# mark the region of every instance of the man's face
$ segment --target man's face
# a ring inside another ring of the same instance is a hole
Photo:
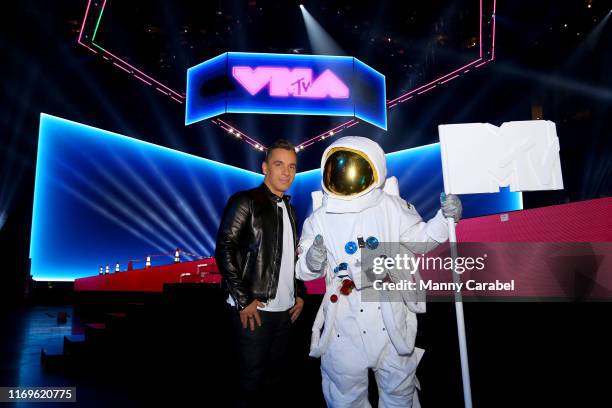
[[[294,179],[296,172],[296,161],[297,157],[295,151],[278,148],[272,150],[267,161],[262,162],[262,170],[265,176],[264,180],[273,193],[284,193],[291,185]]]

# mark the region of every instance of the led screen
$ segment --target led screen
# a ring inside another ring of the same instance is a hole
[[[192,255],[213,255],[218,224],[227,199],[233,192],[258,186],[264,178],[259,174],[64,119],[42,114],[40,124],[30,252],[32,276],[37,280],[70,280],[98,273],[99,267],[109,265],[113,271],[116,262],[124,270],[129,259],[134,259],[134,268],[143,267],[145,256],[171,253],[166,256],[152,256],[152,265],[171,262],[176,247]],[[435,144],[388,154],[389,175],[399,177],[401,195],[415,205],[424,218],[432,216],[438,208],[438,198],[443,185],[439,146]],[[522,209],[521,194],[504,191],[497,194],[463,196],[466,217]],[[319,169],[298,174],[290,191],[298,216],[299,228],[312,209],[310,192],[320,188]]]

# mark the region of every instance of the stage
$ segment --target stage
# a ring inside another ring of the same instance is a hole
[[[5,310],[0,315],[0,325],[12,328],[13,336],[2,336],[0,343],[6,354],[2,361],[1,383],[11,387],[17,378],[20,385],[77,386],[77,407],[129,407],[166,402],[179,406],[205,405],[224,406],[233,392],[235,377],[227,360],[231,358],[227,311],[214,286],[210,290],[199,286],[169,291],[161,298],[145,300],[133,305],[117,302],[111,308],[89,304],[87,309],[64,305],[42,305]],[[609,312],[607,303],[465,303],[465,311],[468,323],[474,402],[475,406],[490,407],[567,405],[567,399],[575,396],[576,378],[571,375],[560,376],[553,381],[545,380],[555,371],[592,373],[594,369],[605,371],[607,360],[598,352],[612,342],[609,331],[590,325],[594,321],[606,321]],[[461,407],[462,398],[453,304],[431,303],[425,315],[419,316],[419,333],[417,342],[427,349],[418,373],[422,388],[420,395],[423,406]],[[321,297],[307,296],[305,311],[292,330],[290,360],[291,367],[285,391],[290,399],[299,399],[295,406],[322,407],[319,360],[307,357],[310,327]],[[598,405],[607,388],[604,376],[589,384],[581,400],[586,405]],[[111,329],[86,329],[86,322],[110,324]],[[106,316],[107,310],[128,312],[125,317]],[[59,312],[67,312],[67,323],[57,323]],[[43,369],[41,358],[41,347],[49,353]],[[376,388],[371,386],[370,393],[375,400]],[[560,389],[570,390],[559,394]]]
[[[4,52],[0,120],[0,394],[8,387],[75,387],[76,407],[193,406],[228,406],[237,393],[236,347],[231,325],[235,312],[228,304],[223,279],[215,260],[220,226],[234,194],[260,186],[279,174],[269,162],[281,138],[290,180],[282,173],[271,188],[289,197],[295,212],[293,230],[299,240],[307,218],[328,201],[339,227],[328,219],[313,232],[327,236],[331,281],[367,296],[375,285],[355,285],[354,271],[369,273],[366,249],[381,249],[374,259],[396,258],[380,237],[396,241],[404,209],[415,210],[425,222],[434,218],[445,202],[457,211],[459,197],[463,213],[454,230],[437,217],[436,238],[456,233],[458,247],[443,242],[426,256],[418,251],[410,259],[426,262],[410,279],[371,279],[383,283],[425,282],[426,313],[418,314],[415,345],[426,350],[416,370],[422,407],[610,406],[608,370],[612,365],[610,322],[612,291],[612,142],[609,123],[612,116],[612,9],[601,0],[572,1],[448,0],[437,2],[314,0],[302,3],[259,0],[206,2],[75,0],[64,2],[29,0],[6,3],[0,39]],[[325,296],[326,282],[321,278],[306,282],[305,309],[291,329],[283,386],[278,391],[288,406],[324,407],[320,359],[308,357],[314,319],[322,302],[339,305],[346,298]],[[338,209],[363,197],[353,187],[382,190],[407,202],[402,211],[379,211],[350,224],[342,222],[358,213]],[[353,145],[331,145],[355,136],[380,145],[375,157]],[[246,250],[262,263],[261,236],[241,229],[239,241],[254,238]],[[368,316],[367,337],[380,322],[367,306],[351,309],[352,317]],[[376,408],[378,392],[373,369],[369,370],[368,400]],[[339,152],[359,165],[343,173]],[[483,271],[466,268],[472,259],[484,262]],[[330,189],[329,183],[344,179],[345,191]],[[391,337],[393,322],[387,316],[384,329]],[[22,400],[11,405],[28,407],[40,404]],[[469,373],[473,405],[464,385]],[[295,247],[299,260],[309,249]],[[354,361],[339,359],[334,369]]]

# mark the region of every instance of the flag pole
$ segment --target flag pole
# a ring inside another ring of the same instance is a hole
[[[465,408],[472,408],[472,402],[469,369],[467,347],[464,318],[462,297],[460,291],[455,291],[455,306],[460,356],[462,379],[463,386],[464,404]],[[452,273],[454,283],[459,283],[460,279],[458,274],[454,271],[455,261],[457,254],[455,220],[451,217],[447,217],[447,221],[449,234],[449,240],[453,269]]]
[[[563,189],[563,183],[559,151],[560,151],[555,122],[540,120],[506,122],[499,127],[486,123],[470,123],[439,125],[438,127],[445,194],[465,194],[494,193],[499,191],[498,187],[508,185],[512,192],[554,190]],[[472,403],[462,297],[460,292],[455,291],[455,305],[465,408],[472,408]],[[461,280],[454,267],[457,255],[455,223],[452,218],[447,218],[453,268],[453,281],[458,284]],[[496,134],[495,141],[490,143],[492,134]],[[496,171],[505,175],[499,180]],[[472,166],[476,161],[478,166]],[[511,181],[506,183],[506,178]]]

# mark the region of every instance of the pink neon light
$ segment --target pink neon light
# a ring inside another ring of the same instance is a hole
[[[265,146],[254,139],[245,134],[232,125],[231,125],[220,119],[217,119],[218,122],[223,125],[228,127],[228,132],[230,128],[234,129],[235,132],[237,132],[246,139],[252,143],[250,144],[257,144],[264,147],[265,149]]]
[[[81,41],[82,35],[87,18],[91,3],[91,0],[88,0],[88,3],[83,21],[77,42],[84,46],[86,45],[84,44],[82,44]]]
[[[125,68],[118,64],[114,62],[113,61],[113,65],[114,65],[126,72],[131,74],[131,72]]]
[[[400,99],[413,93],[436,82],[449,76],[463,69],[468,67],[473,64],[482,60],[482,51],[481,49],[481,54],[479,58],[465,65],[464,66],[444,75],[420,87],[410,91],[394,99],[387,102],[388,105],[399,100]],[[479,4],[480,10],[480,29],[481,33],[480,44],[482,48],[482,0],[480,0]],[[495,2],[494,4],[494,10],[495,8]]]
[[[327,69],[311,84],[310,90],[309,88],[307,93],[313,97],[330,97],[333,99],[345,99],[349,98],[349,89],[331,70]]]
[[[135,71],[139,73],[143,76],[154,82],[159,85],[163,88],[167,89],[169,92],[173,93],[180,98],[183,98],[180,94],[161,83],[143,72],[134,67],[122,59],[118,57],[106,50],[101,47],[100,48],[100,49],[117,60],[121,62]],[[107,0],[104,0],[104,2],[101,8],[101,13],[102,13],[106,5]]]
[[[180,98],[184,99],[184,97],[158,81],[124,61],[110,52],[100,47],[102,51],[112,57],[116,60],[121,62],[135,71],[154,82],[160,86],[167,89],[169,92],[173,93]],[[89,0],[86,10],[82,25],[77,42],[81,45],[87,48],[93,52],[97,54],[98,52],[82,42],[82,35],[87,18],[89,11],[91,7],[91,0]],[[105,0],[102,6],[101,11],[102,13],[107,1]]]
[[[480,9],[479,18],[479,44],[480,48],[479,57],[482,58],[483,56],[482,46],[483,46],[482,36],[483,22],[483,9],[482,0],[481,0],[479,5]]]
[[[320,138],[324,136],[326,137],[329,136],[330,132],[334,132],[342,130],[342,129],[345,125],[354,121],[356,121],[356,119],[352,119],[348,121],[341,124],[322,133],[305,141],[300,145],[303,145],[310,142]]]
[[[255,144],[248,140],[244,140],[246,143],[259,150],[260,145],[261,146],[263,147],[264,146],[257,143],[258,144]],[[219,127],[223,130],[227,132],[231,133],[232,128],[226,127],[222,125],[219,124]],[[241,140],[243,138],[238,134],[234,134],[234,137],[237,139]]]
[[[233,127],[224,122],[220,121],[221,123],[217,122],[216,124],[222,129],[229,133],[232,133],[238,139],[243,139],[246,143],[259,150],[263,149],[267,149],[267,147],[244,134]]]
[[[429,91],[430,90],[436,87],[438,85],[434,85],[426,89],[419,92],[418,93],[419,95]]]
[[[344,99],[349,98],[349,89],[331,70],[327,69],[317,78],[313,81],[313,73],[311,68],[297,68],[291,69],[284,67],[259,67],[253,68],[246,66],[236,66],[232,68],[232,75],[250,94],[254,96],[267,86],[269,87],[269,95],[275,97],[321,98]]]
[[[387,104],[390,104],[399,100],[424,88],[433,84],[442,79],[447,77],[480,61],[482,59],[478,59],[473,61],[455,70],[436,79],[415,89],[408,92],[394,99],[387,102]]]
[[[269,95],[276,97],[287,97],[292,96],[301,97],[305,95],[309,89],[312,83],[312,70],[303,68],[296,68],[292,70],[285,68],[270,68],[269,87]],[[267,70],[267,68],[256,68],[255,71],[260,69]],[[267,82],[264,86],[268,84]]]
[[[93,52],[93,53],[98,54],[98,52],[92,48],[82,43],[78,43],[81,45]]]
[[[483,58],[483,43],[482,39],[483,27],[482,16],[483,18],[483,5],[482,0],[479,1],[480,10],[480,58],[465,65],[437,79],[408,92],[392,100],[387,101],[387,106],[391,105],[394,107],[413,98],[414,93],[436,82],[446,78],[457,72],[474,64],[479,63],[473,67],[477,68],[489,62],[493,61],[495,56],[496,12],[496,0],[494,0],[493,7],[493,19],[492,42],[491,59],[481,62]],[[317,141],[328,137],[330,132],[334,132],[334,134],[357,124],[358,120],[352,119],[320,134],[312,138],[301,144],[302,148]],[[185,93],[180,94],[124,61],[108,51],[100,47],[103,52],[111,56],[157,84],[182,99],[186,98]],[[91,6],[91,0],[88,0],[88,3],[77,42],[97,55],[98,52],[82,42],[82,36],[87,19],[89,10]],[[244,140],[255,147],[264,145],[258,143],[254,144],[255,139],[249,137],[235,128],[235,126],[230,128],[250,140]],[[176,101],[182,103],[181,101],[173,97],[166,92],[156,87],[161,92]],[[135,74],[131,73],[135,77],[150,86],[152,84]],[[460,75],[455,75],[454,77],[444,80],[440,84],[447,82],[455,78]],[[212,120],[212,123],[224,128],[219,122]],[[434,86],[416,94],[421,94],[435,87]],[[103,1],[102,11],[107,1]],[[106,56],[102,54],[102,57],[108,60]],[[120,68],[125,70],[124,68],[116,64]],[[467,69],[464,73],[470,72]],[[228,126],[225,122],[221,122]]]
[[[117,60],[122,62],[133,69],[140,74],[154,82],[158,85],[168,90],[178,96],[180,100],[156,87],[156,89],[165,95],[170,97],[180,104],[184,104],[180,99],[185,99],[186,97],[185,93],[179,94],[171,89],[143,72],[132,66],[108,51],[100,47],[100,49]],[[77,43],[95,54],[100,53],[82,42],[82,37],[91,6],[91,0],[88,0],[88,2],[83,20],[77,41]],[[132,72],[131,73],[134,77],[150,86],[153,84],[140,76]],[[247,142],[255,147],[261,145],[258,143],[254,143],[254,139],[250,138],[242,133],[244,137],[248,138]],[[103,54],[102,53],[101,55],[105,60],[109,61],[112,59]],[[125,68],[120,65],[113,63],[119,68],[127,72]],[[100,11],[102,13],[107,1],[105,0]],[[218,123],[220,122],[213,121],[214,124],[223,128],[224,127]]]
[[[232,76],[253,96],[270,83],[275,72],[278,76],[282,75],[282,68],[272,68],[274,67],[267,68],[259,67],[254,70],[250,67],[244,67],[236,66],[232,68]]]
[[[402,103],[414,98],[414,93],[420,94],[434,88],[434,86],[421,92],[416,92],[448,77],[453,76],[439,83],[441,84],[447,82],[461,75],[456,73],[466,68],[478,63],[475,67],[478,67],[493,60],[493,58],[481,63],[478,62],[482,61],[482,24],[482,0],[480,0],[480,45],[481,49],[479,58],[440,77],[430,82],[410,91],[395,98],[387,101],[388,108],[394,107]],[[326,137],[330,132],[334,132],[334,135],[358,123],[359,122],[352,123],[354,120],[350,120],[312,138],[301,144],[301,146],[306,147],[318,140],[323,140],[322,136]],[[494,57],[495,31],[495,22],[494,20],[493,33],[493,40],[492,44]],[[496,0],[494,2],[494,13],[495,15],[496,4]]]
[[[496,20],[496,0],[494,0],[493,11],[493,20],[492,47],[492,54],[491,61],[494,60],[495,56],[495,40]]]
[[[455,75],[452,77],[445,80],[439,83],[442,84],[443,84],[452,80],[460,76],[458,73],[457,75]]]
[[[178,93],[169,88],[153,78],[141,71],[137,69],[120,58],[111,53],[106,50],[102,49],[103,51],[115,59],[121,62],[132,69],[140,74],[158,85],[159,85],[180,98],[182,98],[182,96]]]
[[[483,40],[482,42],[483,15],[482,0],[480,0],[480,18],[479,22],[480,26],[480,57],[477,59],[451,72],[444,75],[437,79],[408,92],[392,100],[387,100],[387,106],[391,105],[395,106],[414,98],[414,93],[436,82],[444,79],[474,64],[478,63],[483,60],[482,50]],[[334,132],[334,135],[357,123],[357,121],[353,124],[354,119],[346,122],[322,133],[302,143],[300,146],[306,147],[312,144],[318,140],[324,140],[330,132]],[[495,32],[495,20],[496,0],[494,0],[493,33],[492,50],[492,58],[475,66],[477,67],[481,66],[488,62],[491,62],[494,58]],[[461,74],[457,74],[450,79],[446,80],[442,83],[447,82],[459,76]],[[398,103],[394,105],[395,101]]]
[[[152,85],[152,84],[139,76],[134,74],[133,76],[143,82],[150,86]]]

